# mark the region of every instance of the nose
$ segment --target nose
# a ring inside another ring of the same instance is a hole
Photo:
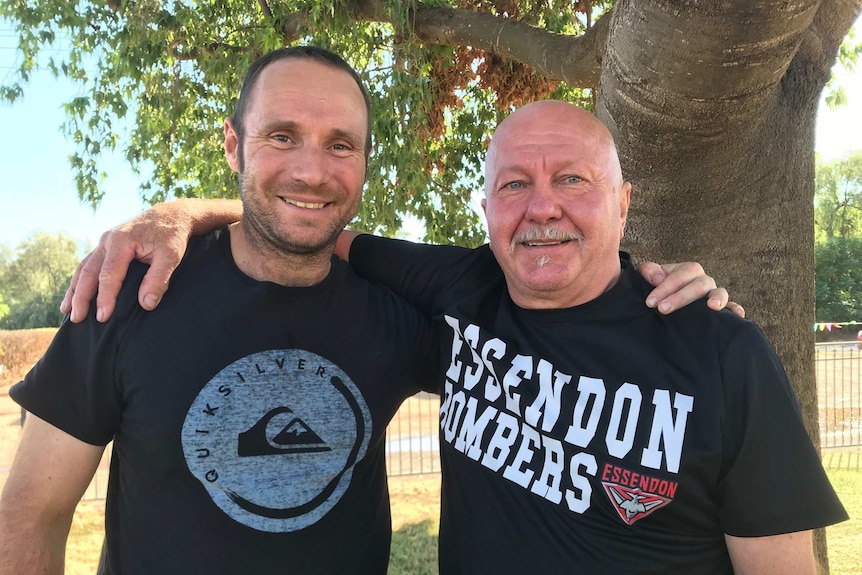
[[[329,177],[330,171],[328,163],[328,156],[325,150],[323,150],[316,146],[309,146],[307,145],[295,150],[288,159],[290,176],[296,181],[302,182],[310,187],[316,187],[326,182]]]
[[[542,224],[562,218],[562,210],[554,189],[550,183],[541,182],[534,185],[529,197],[526,215],[528,219],[537,223]]]

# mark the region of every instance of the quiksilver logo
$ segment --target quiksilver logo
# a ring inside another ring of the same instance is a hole
[[[365,455],[371,434],[371,419],[367,405],[351,379],[338,366],[318,355],[302,350],[270,350],[249,355],[225,367],[204,386],[189,409],[182,430],[183,451],[189,470],[201,483],[215,505],[234,520],[261,531],[282,532],[302,529],[318,521],[340,500],[350,483],[354,466]]]

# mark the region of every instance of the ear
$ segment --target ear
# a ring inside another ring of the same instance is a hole
[[[487,200],[486,198],[482,198],[480,202],[484,213],[487,220]]]
[[[239,146],[239,142],[237,134],[233,127],[230,118],[224,120],[224,144],[225,156],[229,165],[234,172],[239,172],[239,160],[238,156]]]
[[[631,182],[625,181],[621,187],[620,194],[620,240],[624,235],[627,216],[630,203],[631,189]]]

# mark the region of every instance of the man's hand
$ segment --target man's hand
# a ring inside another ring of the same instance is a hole
[[[116,300],[130,263],[136,259],[151,265],[141,284],[138,297],[140,305],[147,310],[155,309],[167,288],[168,279],[181,260],[193,228],[191,213],[178,201],[158,205],[141,214],[134,219],[103,234],[96,249],[83,259],[75,271],[60,308],[62,313],[71,313],[71,321],[75,323],[83,321],[87,315],[90,302],[96,294],[96,319],[101,322],[107,321],[114,311]]]
[[[242,204],[237,200],[181,199],[156,205],[134,219],[103,234],[97,247],[77,267],[60,308],[61,312],[70,314],[71,322],[76,323],[83,321],[87,315],[90,301],[96,296],[96,320],[106,322],[113,313],[118,295],[130,263],[136,259],[151,265],[139,288],[138,300],[142,308],[151,311],[158,305],[167,289],[170,277],[183,258],[190,236],[206,233],[239,220],[242,215]]]
[[[735,302],[729,302],[729,296],[726,289],[716,287],[715,280],[706,274],[701,265],[695,262],[661,265],[651,262],[645,262],[636,268],[655,288],[648,296],[646,302],[648,307],[657,308],[659,312],[666,315],[704,297],[708,297],[708,306],[714,310],[720,310],[726,307],[741,317],[745,317],[745,309]]]

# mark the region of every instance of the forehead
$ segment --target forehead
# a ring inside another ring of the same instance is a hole
[[[612,147],[609,136],[601,125],[586,113],[571,106],[554,104],[548,105],[535,105],[515,113],[502,123],[494,135],[489,155],[492,170],[498,172],[506,170],[526,170],[540,166],[544,169],[576,168],[582,171],[593,168],[601,170],[611,167],[609,163]]]
[[[598,138],[587,134],[575,133],[553,128],[543,131],[530,130],[523,132],[512,131],[498,143],[494,155],[494,164],[498,171],[510,169],[525,169],[539,164],[545,168],[557,168],[577,166],[591,167],[605,164],[605,149]]]
[[[290,58],[273,62],[262,70],[253,88],[248,109],[248,115],[265,116],[302,116],[323,120],[336,117],[362,127],[362,134],[366,132],[367,112],[365,101],[359,88],[352,76],[345,71],[314,60]]]

